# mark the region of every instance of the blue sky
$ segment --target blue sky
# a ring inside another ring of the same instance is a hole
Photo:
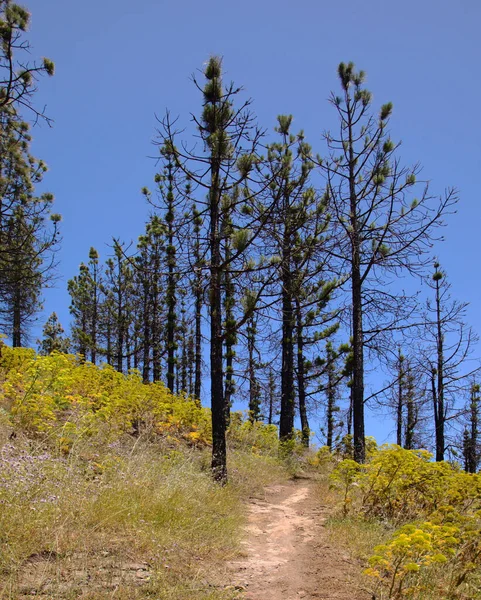
[[[128,241],[137,237],[149,212],[139,189],[151,183],[155,170],[153,139],[156,125],[155,113],[161,116],[167,107],[187,125],[190,112],[199,112],[199,98],[189,78],[211,54],[223,55],[227,76],[243,86],[263,127],[273,128],[277,114],[293,113],[295,126],[303,130],[314,149],[323,152],[321,133],[335,124],[333,111],[326,101],[330,91],[337,89],[336,67],[340,61],[353,61],[367,73],[367,87],[373,92],[375,106],[391,100],[395,105],[390,129],[394,140],[403,139],[400,155],[405,163],[422,162],[424,178],[431,180],[433,193],[441,194],[448,185],[458,187],[461,196],[457,214],[450,218],[444,233],[446,241],[435,249],[453,285],[453,296],[471,303],[467,317],[476,330],[481,332],[479,264],[481,209],[478,180],[481,170],[481,94],[479,24],[481,20],[481,3],[476,0],[408,0],[393,2],[346,0],[342,3],[307,0],[295,3],[284,0],[211,1],[123,0],[31,0],[26,3],[33,16],[29,36],[34,56],[49,56],[56,64],[55,78],[41,80],[36,100],[55,121],[52,130],[45,126],[34,129],[34,152],[51,167],[42,186],[55,194],[57,211],[63,214],[61,264],[56,289],[47,291],[44,319],[55,309],[64,325],[69,322],[66,280],[74,275],[93,244],[105,259],[112,235]]]

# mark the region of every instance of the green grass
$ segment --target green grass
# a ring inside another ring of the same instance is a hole
[[[264,485],[286,478],[286,472],[274,458],[238,449],[229,454],[230,483],[222,488],[210,478],[208,449],[202,452],[182,445],[127,436],[105,448],[101,439],[85,440],[74,447],[68,456],[58,456],[42,445],[20,434],[11,442],[3,429],[0,436],[3,443],[0,452],[0,599],[37,598],[139,599],[144,598],[219,600],[233,598],[234,591],[216,586],[215,571],[223,561],[237,555],[244,514],[244,499],[260,493]]]

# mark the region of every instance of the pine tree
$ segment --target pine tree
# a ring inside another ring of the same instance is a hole
[[[98,260],[99,258],[97,250],[91,246],[89,253],[89,269],[92,306],[90,340],[91,363],[96,364],[98,347],[99,308],[102,282],[100,278],[99,264]]]
[[[214,478],[224,484],[227,479],[226,441],[226,408],[225,404],[223,350],[225,338],[222,292],[227,265],[235,262],[240,263],[255,238],[249,231],[249,221],[245,219],[242,229],[238,229],[233,237],[233,253],[227,264],[223,255],[222,206],[224,197],[230,195],[237,186],[243,188],[237,208],[254,204],[256,194],[249,189],[248,183],[256,161],[255,154],[261,134],[256,126],[248,109],[249,100],[240,108],[234,107],[234,100],[240,90],[232,84],[225,86],[222,79],[222,67],[220,58],[212,57],[208,62],[203,73],[206,81],[203,88],[194,81],[203,94],[203,111],[201,117],[194,120],[204,144],[205,153],[187,150],[185,144],[180,148],[175,145],[177,136],[169,115],[164,119],[160,145],[169,148],[175,160],[175,166],[183,172],[189,181],[206,190],[207,200],[201,214],[204,219],[203,248],[201,255],[206,260],[209,315],[210,325],[210,378],[213,440],[212,469]],[[237,330],[247,321],[249,314],[245,314],[237,320]],[[255,307],[249,307],[250,313]]]
[[[323,280],[326,273],[326,253],[324,247],[328,238],[329,217],[326,213],[327,205],[325,199],[317,194],[310,182],[310,176],[314,167],[310,146],[306,143],[302,132],[297,135],[291,133],[292,116],[279,116],[276,130],[281,140],[268,146],[268,170],[267,178],[271,180],[269,187],[274,207],[263,236],[266,244],[275,254],[272,258],[278,258],[277,267],[274,271],[279,288],[279,301],[282,325],[281,342],[281,409],[279,434],[282,441],[292,436],[294,424],[296,387],[304,442],[308,446],[310,435],[307,411],[308,388],[307,350],[321,339],[335,331],[336,325],[329,332],[321,330],[333,315],[327,315],[325,307],[337,282],[327,283]]]
[[[324,387],[326,396],[326,444],[329,448],[333,447],[336,440],[335,435],[336,428],[340,429],[343,425],[342,421],[337,421],[335,416],[340,410],[337,404],[337,400],[340,394],[339,389],[341,382],[347,378],[349,374],[349,370],[346,366],[346,362],[341,366],[338,364],[343,356],[349,356],[351,349],[350,344],[342,344],[336,349],[331,341],[327,340],[325,350],[325,359],[324,374],[326,382]]]
[[[71,299],[71,303],[69,309],[73,319],[71,330],[72,346],[74,351],[86,358],[90,341],[89,334],[89,325],[91,310],[91,300],[88,271],[88,267],[82,262],[79,268],[79,274],[72,279],[68,281],[68,289]]]
[[[31,116],[36,121],[40,119],[49,120],[43,111],[36,110],[33,101],[38,77],[44,74],[53,75],[55,65],[48,59],[44,58],[41,64],[26,62],[31,47],[23,35],[28,28],[30,15],[24,8],[8,0],[0,0],[0,127],[2,134],[0,138],[0,309],[3,316],[3,329],[11,338],[14,346],[22,345],[31,320],[41,307],[40,293],[55,268],[55,251],[59,240],[57,227],[60,217],[51,213],[53,195],[46,193],[39,197],[35,197],[35,185],[40,182],[47,169],[45,164],[30,154],[30,127],[24,117]]]
[[[108,322],[108,353],[117,371],[122,373],[129,368],[132,353],[130,328],[132,324],[133,276],[133,270],[129,262],[124,255],[123,250],[118,242],[114,240],[114,257],[106,260],[105,279],[104,289],[109,312],[107,316]]]
[[[41,308],[41,300],[40,295],[43,282],[41,271],[41,258],[37,256],[36,248],[32,245],[36,242],[29,233],[28,223],[25,222],[23,210],[19,209],[7,223],[2,240],[8,249],[3,255],[3,278],[0,292],[3,306],[5,330],[11,337],[13,347],[19,347],[23,345],[31,321],[35,315]]]
[[[397,366],[397,396],[396,419],[396,441],[397,445],[402,446],[403,442],[404,407],[405,405],[404,391],[405,383],[405,371],[404,364],[405,358],[402,353],[400,348],[398,349]]]
[[[45,74],[52,76],[54,72],[54,64],[49,58],[43,58],[41,64],[27,62],[21,56],[27,57],[30,53],[31,48],[28,40],[23,39],[23,35],[28,29],[30,21],[30,15],[25,8],[8,0],[0,0],[0,111],[11,110],[17,116],[23,111],[33,114],[34,120],[42,119],[50,121],[44,113],[34,107],[32,99],[35,92],[38,76]]]
[[[136,258],[134,271],[135,287],[140,298],[141,323],[142,335],[142,370],[144,383],[150,381],[152,371],[154,381],[159,381],[161,377],[161,358],[163,351],[164,328],[162,322],[164,315],[163,309],[165,286],[165,279],[162,268],[165,260],[165,225],[158,215],[153,215],[146,225],[145,234],[139,237],[138,248],[139,252]]]
[[[166,172],[164,176],[166,183],[166,189],[164,195],[166,206],[166,213],[165,217],[166,225],[166,243],[167,241],[166,253],[167,271],[168,269],[166,294],[167,316],[166,343],[168,356],[167,363],[167,386],[173,393],[174,389],[175,368],[177,363],[176,354],[177,347],[176,341],[176,334],[178,326],[177,321],[176,307],[177,299],[176,297],[178,276],[176,272],[176,251],[174,235],[175,206],[174,187],[174,167],[171,154],[167,148],[162,150],[167,159]]]
[[[434,206],[426,187],[419,198],[409,202],[409,195],[415,184],[418,167],[403,168],[395,155],[397,146],[388,136],[387,129],[392,109],[391,102],[382,106],[377,117],[371,111],[371,94],[363,85],[365,75],[363,71],[356,72],[353,63],[340,63],[338,70],[342,91],[341,96],[331,95],[331,102],[337,113],[340,124],[338,136],[327,133],[325,137],[330,152],[328,160],[318,160],[325,175],[337,243],[333,254],[340,260],[340,269],[347,263],[350,286],[350,321],[352,325],[353,367],[352,395],[354,426],[354,459],[359,462],[365,461],[364,396],[364,353],[367,337],[371,340],[378,334],[398,326],[403,317],[405,299],[392,293],[387,303],[384,274],[403,272],[421,273],[428,260],[426,255],[434,229],[456,201],[456,195],[452,190]],[[369,297],[370,312],[362,311]]]
[[[270,425],[274,424],[274,419],[278,412],[277,408],[276,385],[276,380],[273,369],[269,367],[268,373],[268,377],[265,394],[265,403],[267,410],[267,423]]]
[[[456,397],[460,386],[480,369],[475,363],[471,368],[469,357],[477,340],[477,337],[464,321],[467,305],[451,299],[450,286],[438,262],[435,262],[433,275],[427,282],[434,294],[434,301],[427,300],[425,320],[425,340],[428,348],[423,351],[422,366],[428,379],[434,420],[435,452],[436,461],[443,461],[448,443],[446,439],[448,422],[457,416]]]
[[[248,367],[247,372],[249,387],[249,398],[248,411],[249,419],[252,423],[260,419],[261,395],[261,388],[257,373],[260,366],[258,356],[259,351],[256,345],[257,325],[258,315],[252,314],[247,322],[246,334],[248,355]]]
[[[99,265],[99,259],[97,250],[91,246],[89,253],[89,262],[80,264],[79,274],[72,279],[68,281],[68,290],[71,297],[70,313],[74,318],[71,329],[73,349],[87,359],[89,354],[92,363],[96,365],[97,355],[100,351],[99,344],[100,323],[102,310],[101,306],[103,295],[104,285],[102,271]]]
[[[177,381],[176,385],[177,393],[189,394],[188,376],[189,366],[188,368],[189,350],[190,341],[188,333],[186,300],[187,290],[179,287],[178,292],[180,299],[180,318],[177,325],[176,332],[176,346],[178,353],[176,361],[177,371]]]
[[[192,205],[192,217],[193,229],[192,244],[190,249],[192,254],[192,277],[191,284],[192,294],[194,298],[194,318],[195,322],[194,339],[194,385],[193,394],[199,401],[201,396],[202,364],[202,320],[204,269],[205,265],[201,253],[201,231],[203,223],[203,219],[194,202]],[[190,199],[191,187],[189,182],[186,192],[187,198]]]
[[[294,136],[290,131],[293,116],[280,115],[277,119],[278,123],[276,130],[281,140],[268,146],[268,170],[266,177],[270,183],[269,187],[272,198],[274,209],[265,232],[266,242],[278,256],[278,273],[280,286],[282,363],[281,370],[281,406],[279,436],[284,441],[292,437],[294,427],[295,405],[295,391],[294,378],[295,372],[294,351],[295,329],[295,277],[294,254],[296,234],[299,228],[303,226],[303,216],[299,217],[303,196],[309,187],[309,176],[313,166],[308,156],[308,149],[304,143],[302,133]]]
[[[468,423],[464,435],[464,448],[465,470],[469,473],[476,473],[479,465],[481,456],[480,447],[480,432],[479,428],[481,415],[480,384],[472,383],[470,391],[470,401],[468,409]]]
[[[236,188],[232,197],[229,195],[224,196],[223,200],[221,221],[222,219],[221,233],[223,240],[224,252],[223,261],[226,266],[223,273],[224,312],[225,316],[224,326],[225,332],[224,340],[225,348],[225,400],[226,422],[228,426],[230,419],[230,411],[232,403],[232,397],[235,391],[234,371],[233,362],[236,355],[235,348],[237,341],[236,321],[234,310],[236,301],[235,294],[235,289],[232,276],[230,271],[231,267],[230,261],[232,256],[232,246],[233,226],[231,213],[235,202],[238,196],[238,189]]]
[[[37,344],[39,345],[39,353],[43,355],[48,355],[55,351],[63,353],[68,353],[70,349],[70,341],[64,334],[64,330],[58,319],[57,315],[54,311],[48,319],[43,328],[43,336],[42,340],[37,340]]]
[[[406,376],[405,404],[406,406],[406,420],[404,449],[411,450],[415,448],[416,429],[419,417],[419,407],[416,401],[415,395],[414,374],[410,362],[408,362],[405,370]]]

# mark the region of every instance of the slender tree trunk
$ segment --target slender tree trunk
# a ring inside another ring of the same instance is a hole
[[[231,277],[228,270],[224,273],[225,289],[225,296],[224,300],[225,314],[225,357],[226,361],[225,390],[225,402],[226,426],[230,424],[230,416],[232,401],[232,396],[234,391],[233,372],[233,359],[235,355],[234,347],[236,335],[235,334],[235,321],[233,313],[234,299],[234,289]],[[230,257],[230,250],[228,242],[226,243],[225,260],[228,261]]]
[[[271,425],[273,424],[274,408],[275,386],[275,382],[273,370],[269,370],[268,393],[269,410],[268,417],[268,424]]]
[[[91,337],[92,341],[91,352],[91,361],[95,366],[97,357],[97,339],[98,317],[98,271],[97,266],[95,263],[93,266],[93,297],[92,318]]]
[[[281,273],[282,291],[282,360],[281,383],[281,406],[279,436],[282,441],[290,439],[293,434],[295,410],[294,399],[294,385],[293,378],[294,374],[293,323],[292,281],[290,247],[290,234],[288,230],[288,226],[286,223],[283,244]]]
[[[168,289],[167,306],[168,304],[167,327],[167,344],[168,358],[167,362],[168,366],[167,373],[167,386],[171,392],[174,392],[175,369],[176,363],[175,353],[176,347],[175,339],[176,325],[176,319],[175,308],[176,304],[175,291],[175,284],[173,268],[169,261]]]
[[[466,470],[470,473],[476,473],[477,470],[479,453],[478,454],[479,420],[479,388],[476,384],[472,386],[470,402],[470,429],[467,435]]]
[[[194,204],[192,211],[194,219],[194,232],[195,236],[194,249],[194,282],[193,286],[195,301],[194,349],[194,361],[195,365],[194,370],[194,395],[199,401],[201,394],[202,360],[202,306],[203,300],[202,277],[202,266],[200,250],[200,231],[202,220]]]
[[[211,346],[210,351],[212,434],[213,445],[212,464],[213,478],[223,484],[227,482],[226,427],[226,417],[224,391],[223,361],[222,317],[221,276],[220,217],[219,211],[221,202],[220,193],[220,182],[219,178],[220,168],[219,160],[213,157],[211,161],[210,217],[210,246],[211,250],[210,279],[209,289],[210,293],[210,330]]]
[[[181,391],[188,395],[188,364],[187,366],[188,358],[188,337],[187,326],[185,318],[185,310],[183,310],[184,314],[183,314],[181,322],[182,340],[181,361],[180,378],[180,383]]]
[[[127,373],[130,371],[131,367],[132,356],[131,341],[130,333],[128,328],[126,328],[125,337],[125,347],[126,361],[126,365]]]
[[[112,334],[111,319],[110,310],[109,308],[107,317],[106,338],[106,357],[107,363],[111,366],[113,365],[112,354]]]
[[[310,437],[310,431],[307,413],[306,400],[305,375],[304,341],[303,336],[303,329],[302,314],[299,301],[300,300],[296,299],[297,340],[297,371],[298,393],[299,410],[301,422],[302,438],[302,442],[304,446],[309,447]]]
[[[81,362],[85,362],[87,358],[87,341],[86,343],[87,337],[87,317],[86,310],[83,310],[81,314],[81,328],[82,336],[81,341],[79,345],[79,352],[81,356]]]
[[[399,352],[398,365],[398,385],[397,404],[396,417],[397,445],[402,446],[403,422],[403,413],[404,403],[403,394],[404,376],[402,358],[401,354]]]
[[[152,314],[151,343],[152,347],[152,377],[154,382],[160,381],[161,377],[161,363],[160,365],[161,357],[160,345],[159,308],[159,298],[158,283],[155,281],[153,291]]]
[[[148,288],[145,284],[143,287],[144,292],[143,307],[143,348],[142,371],[143,382],[147,384],[150,380],[150,350],[151,346],[150,331],[150,319],[151,321],[150,309],[149,292]]]
[[[349,406],[347,418],[347,435],[351,435],[352,434],[353,412],[353,399],[352,384],[349,388]]]
[[[117,336],[116,353],[117,371],[123,373],[123,361],[124,339],[124,313],[122,289],[122,267],[120,258],[119,256],[117,261],[118,269],[117,303]]]
[[[255,317],[251,316],[248,322],[247,331],[248,364],[249,390],[249,420],[253,423],[259,420],[260,414],[260,388],[256,373],[257,364],[255,358],[255,349],[256,333],[257,331]]]
[[[188,392],[189,396],[194,396],[194,366],[195,362],[194,339],[194,335],[191,327],[189,329],[188,354],[187,360],[188,378]]]
[[[17,283],[17,288],[14,293],[13,312],[13,320],[12,343],[13,347],[22,347],[22,327],[21,318],[22,314],[21,307],[21,293]]]
[[[331,449],[333,445],[334,433],[334,420],[335,398],[335,366],[333,353],[328,344],[328,348],[326,353],[327,369],[327,434],[326,445]]]
[[[410,450],[414,449],[414,433],[417,417],[414,396],[414,392],[413,377],[409,367],[408,368],[406,402],[407,413],[406,422],[405,445],[404,444],[405,449]]]
[[[200,284],[196,290],[195,307],[195,364],[194,387],[194,394],[197,399],[200,400],[201,392],[202,361],[202,349],[201,326],[201,318],[202,302],[201,287]]]
[[[437,327],[437,418],[435,435],[436,441],[436,461],[440,462],[444,460],[445,444],[445,416],[444,395],[444,336],[442,331],[441,306],[439,279],[436,279],[436,305]]]
[[[358,229],[357,202],[355,174],[356,159],[354,155],[353,138],[353,130],[350,103],[348,99],[347,110],[348,114],[349,146],[349,174],[350,196],[351,247],[352,308],[353,344],[353,380],[352,385],[354,449],[354,460],[359,463],[365,463],[364,399],[364,349],[362,303],[362,289],[360,243]]]

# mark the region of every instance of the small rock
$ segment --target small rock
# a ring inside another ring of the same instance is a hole
[[[124,565],[124,569],[129,570],[141,571],[145,571],[148,569],[148,565],[144,563],[129,563]]]
[[[136,577],[139,579],[146,580],[150,579],[150,575],[147,571],[143,570],[138,570],[136,573]]]

